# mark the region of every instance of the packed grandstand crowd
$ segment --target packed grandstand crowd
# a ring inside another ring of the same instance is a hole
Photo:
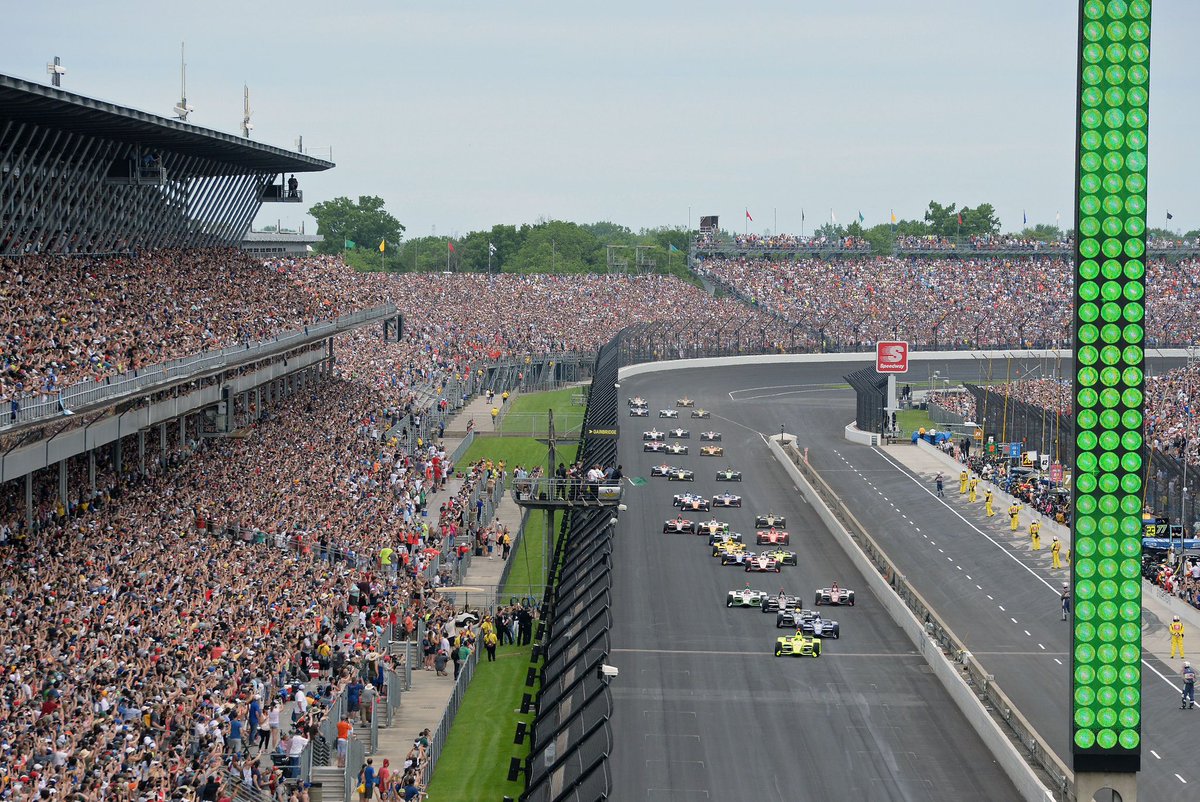
[[[825,236],[803,236],[792,234],[770,234],[762,235],[749,233],[724,237],[716,232],[704,231],[695,240],[695,244],[698,249],[710,248],[718,246],[732,246],[744,249],[778,250],[783,249],[811,249],[838,248],[850,250],[870,250],[870,244],[860,237],[850,236],[832,239]]]

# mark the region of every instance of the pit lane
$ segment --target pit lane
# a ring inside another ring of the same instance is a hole
[[[615,545],[613,650],[609,662],[622,671],[612,685],[614,700],[613,798],[625,800],[761,800],[853,798],[877,800],[1015,799],[1015,790],[907,638],[882,609],[844,553],[768,452],[762,436],[815,410],[827,410],[832,396],[854,408],[849,392],[828,389],[841,383],[840,366],[820,366],[822,387],[789,386],[764,393],[787,393],[760,400],[787,406],[790,416],[766,422],[753,403],[733,401],[727,393],[736,388],[784,384],[777,369],[755,368],[759,380],[741,381],[743,368],[646,374],[623,380],[620,397],[645,395],[654,414],[685,394],[714,413],[712,420],[691,420],[682,409],[679,425],[692,431],[692,454],[674,457],[642,453],[642,430],[675,427],[671,420],[630,418],[622,408],[620,455],[626,477],[646,477],[647,485],[627,487]],[[702,536],[662,534],[662,522],[674,514],[670,496],[687,491],[710,494],[726,490],[743,496],[743,508],[712,512],[753,541],[753,515],[772,511],[785,514],[799,566],[785,566],[781,574],[748,574],[713,560]],[[842,625],[842,639],[827,641],[821,659],[773,657],[774,617],[752,609],[726,609],[725,594],[746,584],[772,593],[783,587],[810,602],[815,589],[835,581],[858,592],[855,608],[822,608]],[[648,477],[650,465],[664,461],[697,470],[695,484]],[[710,428],[722,431],[726,458],[699,457],[698,432]],[[743,483],[716,483],[712,477],[725,464],[743,471]]]
[[[925,481],[896,465],[883,451],[846,443],[841,430],[854,414],[853,393],[836,387],[842,375],[863,366],[859,363],[780,366],[761,365],[667,372],[643,377],[657,381],[636,388],[656,402],[679,389],[714,411],[713,428],[736,429],[750,441],[752,432],[777,433],[781,424],[801,434],[800,445],[810,447],[810,460],[828,483],[843,497],[907,577],[996,678],[1022,712],[1069,765],[1069,678],[1067,673],[1069,630],[1059,617],[1054,587],[1060,577],[1035,572],[1049,560],[998,545],[971,528],[987,529],[982,509],[967,510],[955,505],[956,483],[948,482],[949,507],[932,498]],[[1146,798],[1171,798],[1197,780],[1189,754],[1190,724],[1178,709],[1178,690],[1154,671],[1172,676],[1162,662],[1150,657],[1143,684],[1144,758],[1139,783]],[[980,365],[969,361],[931,364],[944,375],[978,382]],[[852,642],[859,618],[835,614],[846,630],[843,640],[830,646],[829,653]],[[773,488],[764,502],[779,505],[796,495],[791,488]],[[933,701],[945,717],[959,718],[946,699]],[[749,452],[757,468],[767,468],[762,449]],[[750,463],[738,451],[729,454],[745,470]],[[627,440],[637,438],[641,428],[626,425]],[[926,373],[926,366],[918,361],[913,368],[916,378]],[[1163,370],[1175,363],[1162,361],[1147,370]],[[1032,361],[1013,370],[1015,375],[1034,366]],[[797,505],[794,499],[785,511],[790,515]],[[634,386],[637,376],[622,383]]]

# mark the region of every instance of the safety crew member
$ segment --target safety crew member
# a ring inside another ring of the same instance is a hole
[[[993,494],[990,489],[985,492],[985,509],[987,517],[993,517],[995,514],[993,507]]]
[[[969,503],[974,503],[977,499],[977,494],[978,478],[973,476],[969,479],[968,488],[969,493],[968,498]]]
[[[1171,658],[1174,659],[1178,651],[1178,658],[1184,658],[1184,625],[1180,620],[1179,616],[1174,616],[1172,622],[1169,627],[1169,631],[1171,640]]]
[[[1067,620],[1071,611],[1071,604],[1069,583],[1063,582],[1060,596],[1062,615],[1062,620]]]
[[[1032,550],[1041,550],[1040,533],[1041,524],[1039,520],[1035,519],[1029,523],[1029,532],[1031,539],[1031,544]]]
[[[1052,558],[1052,569],[1059,569],[1062,567],[1060,558],[1061,548],[1061,543],[1058,537],[1054,536],[1052,540],[1051,550]]]
[[[964,469],[960,472],[959,481],[960,490],[959,491],[960,494],[966,494],[969,475],[968,471]]]
[[[1017,531],[1019,523],[1019,512],[1022,507],[1020,504],[1015,501],[1008,509],[1008,513],[1010,517],[1010,531]]]
[[[1191,667],[1190,662],[1185,660],[1183,664],[1182,678],[1184,683],[1182,692],[1181,709],[1193,709],[1195,704],[1194,695],[1194,688],[1196,676],[1196,671]]]
[[[494,427],[495,427],[499,413],[499,407],[492,407],[490,412]]]

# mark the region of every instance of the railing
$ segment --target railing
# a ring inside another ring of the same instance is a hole
[[[131,396],[144,395],[183,379],[279,355],[293,349],[325,339],[333,335],[395,314],[395,306],[389,305],[354,313],[279,335],[270,340],[234,346],[181,358],[135,370],[99,381],[87,380],[48,394],[30,394],[17,399],[19,410],[14,417],[10,403],[0,409],[0,431],[10,426],[47,420],[100,404],[113,403]]]
[[[1011,736],[1023,746],[1028,760],[1046,775],[1048,786],[1065,802],[1073,802],[1073,774],[996,683],[993,675],[987,672],[914,587],[910,584],[841,499],[809,464],[796,446],[790,443],[783,450],[842,524],[851,537],[909,609],[925,626],[926,631],[939,645],[947,658],[962,665],[968,681],[975,691],[1007,726]]]
[[[464,698],[474,673],[475,668],[478,662],[478,650],[472,650],[465,664],[461,667],[459,675],[456,679],[453,693],[448,701],[443,715],[431,740],[426,770],[426,778],[432,777],[448,734]]]
[[[598,484],[580,480],[549,478],[527,478],[519,480],[513,479],[511,497],[519,504],[527,506],[543,506],[547,505],[568,507],[577,506],[614,506],[620,502],[622,491],[620,483],[606,481]]]

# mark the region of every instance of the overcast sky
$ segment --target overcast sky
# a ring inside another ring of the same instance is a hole
[[[1020,227],[1023,209],[1033,222],[1071,221],[1077,0],[866,0],[763,2],[633,1],[385,2],[381,0],[167,3],[138,0],[7,2],[0,72],[45,82],[45,63],[57,54],[68,69],[63,88],[168,116],[179,95],[179,42],[186,39],[191,122],[233,133],[240,128],[243,82],[250,84],[255,140],[290,148],[301,133],[307,148],[332,148],[335,170],[301,178],[307,200],[379,194],[412,235],[463,233],[499,222],[520,224],[543,217],[588,222],[607,219],[633,227],[684,224],[717,213],[726,227],[742,230],[745,207],[755,219],[749,228],[797,232],[829,219],[831,208],[842,223],[862,212],[867,224],[920,215],[930,199],[961,204],[995,203],[1006,230]],[[1200,228],[1197,160],[1200,1],[1158,0],[1153,13],[1149,221],[1160,226],[1169,208],[1173,227]],[[256,223],[298,224],[304,212],[286,204],[267,204]]]

